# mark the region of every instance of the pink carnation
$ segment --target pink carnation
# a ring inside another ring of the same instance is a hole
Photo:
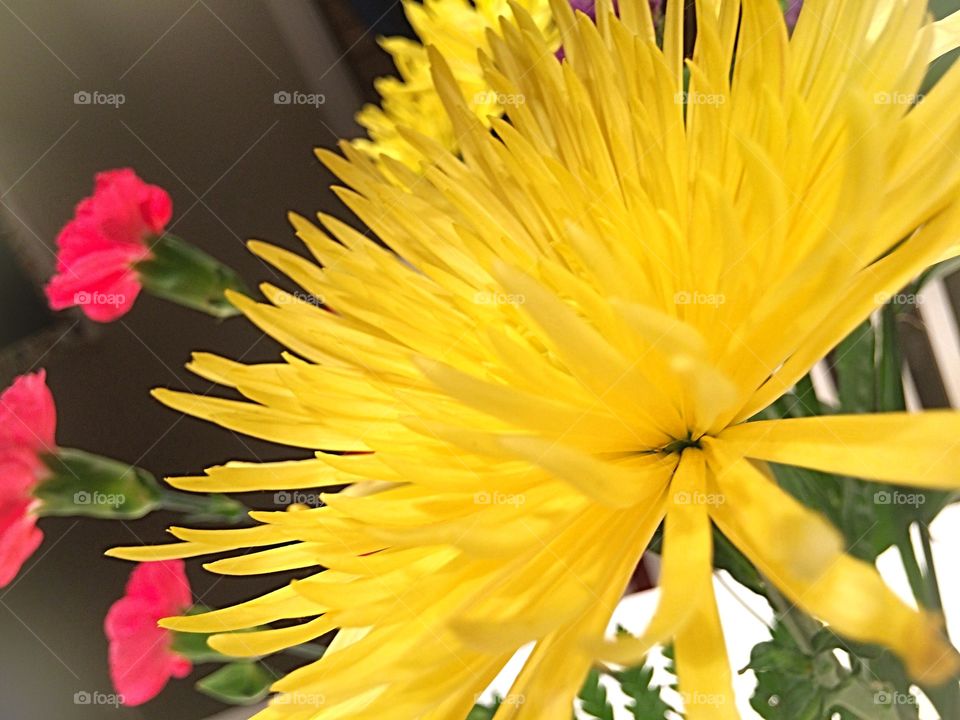
[[[160,619],[180,614],[192,605],[192,596],[183,561],[172,560],[139,564],[133,571],[128,582],[125,596],[112,605],[106,617],[104,626],[109,643],[109,660],[111,677],[117,693],[122,696],[124,705],[136,706],[147,702],[160,693],[171,677],[183,678],[193,669],[190,661],[172,650],[173,634],[157,625]]]
[[[36,524],[36,503],[31,492],[47,471],[41,457],[43,453],[54,452],[55,446],[56,412],[53,398],[46,384],[45,373],[41,372],[22,376],[0,395],[0,588],[10,583],[41,542],[43,536]]]
[[[57,273],[50,281],[46,290],[50,306],[55,311],[79,305],[88,317],[98,322],[110,322],[128,313],[142,288],[134,265],[150,257],[147,239],[161,234],[172,216],[172,200],[163,188],[143,182],[130,168],[100,172],[96,177],[94,194],[78,203],[73,219],[63,228],[57,239],[58,251]]]

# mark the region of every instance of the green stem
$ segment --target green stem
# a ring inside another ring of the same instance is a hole
[[[930,607],[926,580],[917,559],[909,532],[909,525],[899,535],[896,546],[901,557],[911,589],[916,600],[922,607]]]
[[[162,487],[159,490],[159,506],[164,510],[206,518],[220,518],[232,522],[236,522],[245,517],[250,510],[244,504],[234,499],[221,495],[198,494],[182,492]]]
[[[932,554],[932,550],[928,528],[921,522],[919,526],[920,537],[927,571],[924,573],[917,560],[909,534],[909,525],[896,544],[903,560],[914,596],[921,606],[939,611],[943,607]],[[923,690],[942,718],[952,718],[960,716],[960,688],[955,677],[941,685],[936,687],[923,686]]]
[[[809,626],[808,619],[770,583],[766,582],[766,593],[776,612],[776,619],[785,626],[800,648],[807,654],[812,653],[812,646],[810,640],[813,634]]]
[[[296,657],[311,660],[316,660],[322,658],[328,647],[321,644],[310,642],[287,648],[281,652]]]
[[[921,521],[919,524],[919,532],[926,570],[925,576],[925,583],[929,599],[931,602],[930,608],[937,610],[942,610],[943,605],[932,550],[930,534],[928,526]]]

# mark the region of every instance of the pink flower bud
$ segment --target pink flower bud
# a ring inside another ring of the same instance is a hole
[[[141,284],[134,266],[152,256],[147,242],[150,237],[161,235],[172,214],[172,198],[162,188],[145,183],[130,168],[100,172],[96,177],[94,193],[77,205],[74,217],[63,229],[57,238],[58,252],[57,274],[50,281],[46,290],[51,309],[58,310],[79,306],[88,317],[98,322],[110,322],[126,314],[134,303],[141,289]]]
[[[192,605],[192,595],[183,560],[172,560],[139,564],[130,575],[124,596],[113,604],[106,617],[104,627],[109,643],[109,657],[110,671],[114,687],[126,706],[136,706],[147,702],[160,693],[171,677],[182,678],[191,673],[192,663],[172,650],[174,633],[157,626],[160,619],[181,613]]]

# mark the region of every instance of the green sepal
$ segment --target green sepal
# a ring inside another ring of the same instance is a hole
[[[260,664],[255,662],[235,662],[226,665],[197,682],[196,687],[198,691],[223,703],[233,705],[250,705],[258,703],[267,697],[270,687],[276,678]]]
[[[151,257],[134,266],[144,289],[151,294],[219,318],[231,317],[240,313],[225,299],[225,292],[229,289],[249,295],[248,290],[237,273],[211,256],[173,235],[166,234],[149,242]]]
[[[161,506],[161,493],[158,483],[149,472],[115,460],[72,449],[60,449],[54,454],[44,455],[43,460],[50,472],[32,492],[41,502],[39,514],[43,516],[79,516],[110,519],[138,519]]]

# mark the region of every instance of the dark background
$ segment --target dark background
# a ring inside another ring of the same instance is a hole
[[[363,2],[358,12],[342,2],[227,0],[1,0],[0,5],[0,385],[5,386],[17,374],[45,367],[59,410],[58,442],[140,465],[160,476],[191,473],[228,460],[302,456],[300,451],[267,445],[182,417],[149,399],[148,390],[160,386],[206,391],[208,386],[182,368],[193,350],[210,350],[247,361],[275,360],[279,348],[243,319],[219,322],[143,295],[132,313],[110,326],[94,325],[72,311],[54,317],[45,310],[40,289],[53,270],[54,238],[79,199],[90,193],[95,171],[127,165],[171,193],[175,208],[173,230],[238,270],[247,280],[284,283],[245,249],[244,240],[256,238],[299,249],[285,216],[291,209],[309,217],[319,210],[346,215],[327,188],[332,180],[311,150],[358,134],[351,118],[364,100],[372,100],[370,81],[392,67],[375,45],[375,32],[403,32],[405,25],[398,3]],[[13,584],[0,591],[0,718],[22,720],[125,718],[206,718],[224,707],[197,695],[191,682],[216,668],[199,667],[189,681],[173,681],[157,700],[137,710],[74,705],[76,691],[111,693],[101,621],[111,603],[121,596],[131,565],[100,556],[108,546],[167,540],[163,529],[175,519],[162,513],[131,523],[48,518],[40,522],[47,539]],[[197,600],[215,606],[242,600],[284,580],[219,580],[192,563],[189,571]],[[320,109],[274,105],[273,94],[280,90],[324,93],[327,101]],[[74,105],[75,91],[123,92],[127,102],[118,108]]]

